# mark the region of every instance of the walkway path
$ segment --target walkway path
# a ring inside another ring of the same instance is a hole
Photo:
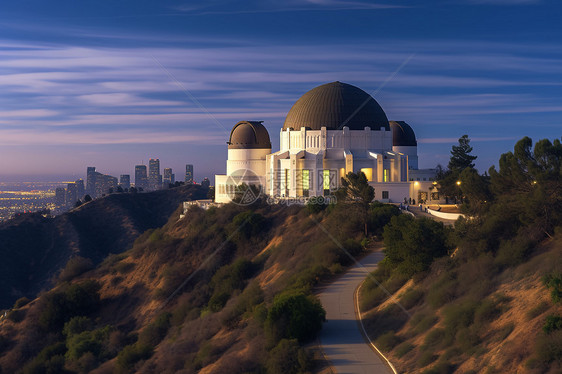
[[[357,287],[361,284],[368,274],[374,270],[377,264],[384,256],[382,252],[373,252],[360,261],[362,266],[357,265],[352,268],[344,275],[325,289],[319,296],[326,311],[326,320],[321,331],[320,338],[323,351],[338,374],[385,374],[392,373],[367,343],[360,331],[360,327],[356,318],[354,300],[354,294]]]

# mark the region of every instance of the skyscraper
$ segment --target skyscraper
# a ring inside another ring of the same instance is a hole
[[[193,166],[192,164],[188,164],[186,165],[185,182],[187,184],[192,184],[193,182]]]
[[[138,190],[139,188],[145,190],[149,189],[148,188],[148,184],[147,169],[146,165],[136,165],[135,168],[135,186]]]
[[[74,182],[76,186],[76,197],[77,199],[81,199],[83,198],[85,194],[85,190],[84,181],[81,179],[79,179]]]
[[[59,187],[55,189],[55,201],[56,211],[61,211],[64,209],[65,205],[66,197],[66,193],[65,188]]]
[[[76,184],[74,183],[68,183],[66,191],[66,207],[70,209],[73,208],[77,200],[77,193]]]
[[[96,180],[95,182],[96,176],[96,167],[87,167],[87,174],[86,189],[86,193],[91,195],[93,197],[95,193],[95,186]]]
[[[160,163],[159,159],[150,159],[149,162],[149,172],[148,177],[149,189],[152,190],[156,190],[161,188],[162,181],[162,177],[160,173]]]
[[[130,187],[130,175],[126,174],[127,175],[120,175],[120,177],[119,186],[125,190],[128,190]]]
[[[163,181],[165,189],[166,188],[168,188],[168,185],[171,184],[175,183],[175,176],[172,172],[172,169],[170,168],[165,168],[164,171]]]

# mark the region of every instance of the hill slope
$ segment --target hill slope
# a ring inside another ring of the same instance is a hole
[[[180,202],[193,198],[202,198],[206,196],[206,191],[198,186],[186,186],[168,190],[139,194],[114,194],[90,202],[54,218],[46,218],[39,214],[26,214],[0,224],[0,274],[0,308],[10,307],[16,299],[23,296],[32,297],[49,284],[49,280],[75,255],[90,259],[94,265],[100,262],[110,253],[120,253],[130,248],[136,238],[143,232],[148,229],[162,226],[168,218],[179,206]]]

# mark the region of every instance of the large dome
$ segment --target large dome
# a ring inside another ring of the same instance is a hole
[[[406,122],[402,121],[390,121],[390,124],[393,135],[393,146],[417,146],[417,142],[415,134],[413,130]]]
[[[228,143],[228,149],[271,149],[271,143],[267,129],[262,125],[262,121],[240,121],[235,125],[231,131],[230,137]]]
[[[322,126],[330,130],[339,130],[346,126],[353,130],[362,130],[367,126],[374,130],[378,130],[383,126],[386,130],[390,130],[388,119],[380,105],[366,92],[355,86],[340,82],[333,82],[316,87],[304,94],[293,106],[289,112],[284,123],[283,129],[290,129],[299,130],[304,127],[314,130],[320,130]]]

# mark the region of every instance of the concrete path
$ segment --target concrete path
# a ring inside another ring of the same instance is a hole
[[[354,302],[354,293],[356,289],[366,277],[368,273],[374,271],[378,262],[384,258],[383,252],[375,252],[365,257],[360,263],[363,267],[356,265],[336,281],[328,286],[319,296],[326,311],[326,320],[321,331],[320,338],[323,351],[338,374],[385,374],[392,373],[367,343],[360,331],[360,327],[356,318]]]

